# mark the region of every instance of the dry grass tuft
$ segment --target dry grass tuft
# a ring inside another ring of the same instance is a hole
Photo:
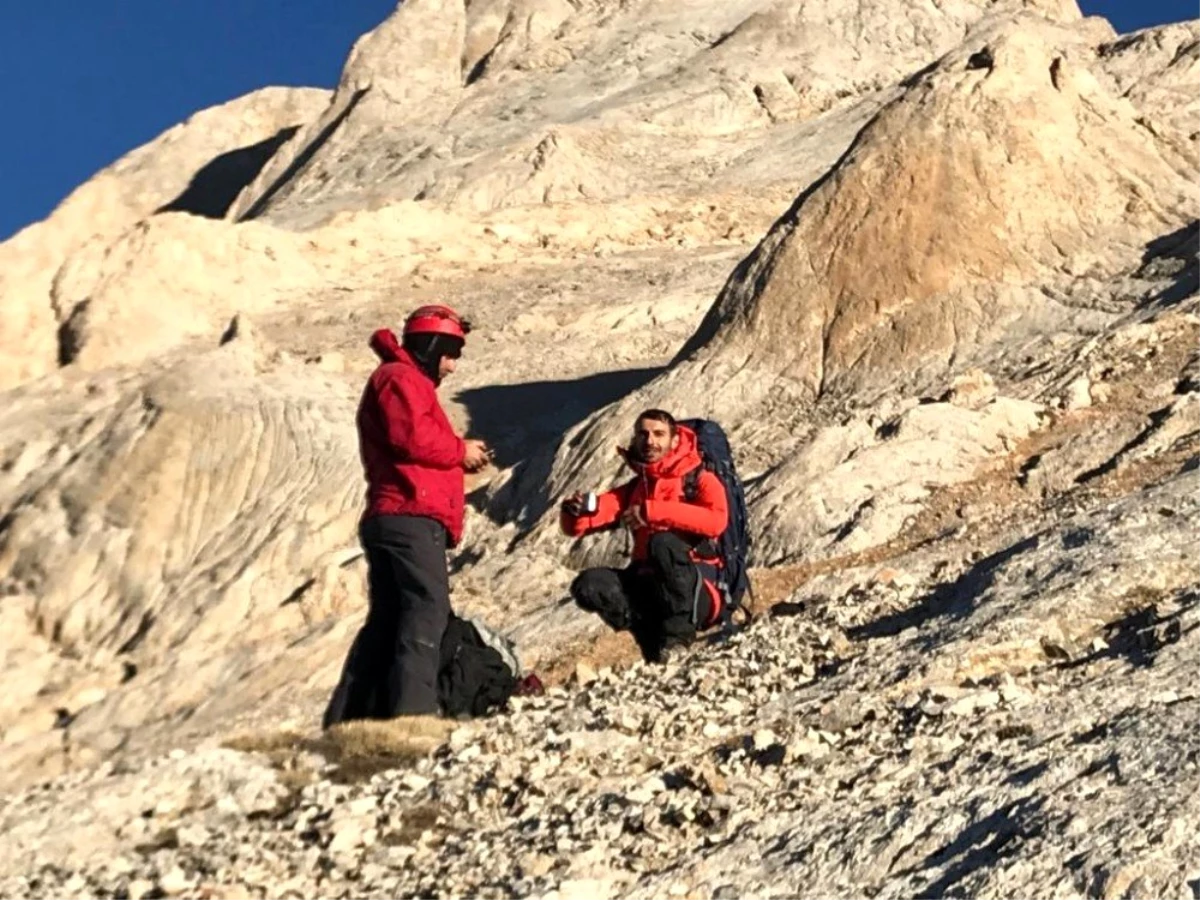
[[[605,631],[597,636],[576,641],[566,646],[558,656],[551,660],[538,673],[546,686],[564,685],[569,682],[580,662],[585,662],[598,670],[604,667],[610,667],[616,670],[624,669],[641,659],[641,652],[629,633]]]
[[[333,780],[348,783],[363,781],[382,771],[412,766],[442,745],[456,726],[455,722],[433,716],[404,716],[389,720],[362,720],[338,724],[326,731],[313,749],[337,765]]]
[[[294,752],[302,749],[306,739],[296,731],[285,729],[277,731],[241,732],[225,739],[222,743],[225,748],[248,753],[262,753],[270,757],[278,753]]]
[[[382,771],[409,767],[441,746],[456,726],[456,722],[432,716],[406,716],[388,720],[363,720],[338,724],[314,738],[289,730],[239,733],[225,740],[223,745],[236,751],[263,753],[281,774],[281,779],[290,785],[301,785],[316,777],[312,767],[304,765],[301,759],[305,754],[317,754],[336,767],[330,778],[336,782],[351,783],[363,781]]]

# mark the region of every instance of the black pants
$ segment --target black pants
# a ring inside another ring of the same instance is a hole
[[[345,720],[439,713],[437,685],[440,647],[451,610],[446,551],[448,534],[442,525],[429,518],[408,516],[376,516],[362,522],[359,535],[368,561],[369,607],[367,618],[348,654],[343,673],[324,715],[324,728]]]
[[[688,544],[675,534],[664,532],[653,535],[649,542],[647,560],[622,569],[589,568],[576,577],[571,586],[572,597],[580,608],[597,613],[606,624],[617,631],[630,630],[647,661],[656,660],[662,648],[688,642],[694,638],[698,627],[704,627],[712,617],[711,598],[702,581],[702,568],[690,559]]]

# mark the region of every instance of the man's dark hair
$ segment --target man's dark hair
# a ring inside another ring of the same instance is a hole
[[[672,436],[676,435],[677,425],[676,420],[672,414],[662,409],[653,408],[645,410],[638,415],[635,423],[645,420],[649,420],[661,422],[668,425]]]

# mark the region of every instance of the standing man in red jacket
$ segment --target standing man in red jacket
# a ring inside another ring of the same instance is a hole
[[[719,556],[715,542],[728,525],[728,499],[718,475],[703,467],[695,434],[664,410],[648,409],[637,417],[630,449],[620,451],[636,477],[615,489],[592,497],[595,509],[588,510],[587,496],[577,493],[562,503],[561,524],[565,533],[576,537],[622,525],[633,533],[632,563],[624,569],[593,568],[583,571],[571,584],[571,594],[580,608],[597,613],[614,630],[631,630],[646,660],[664,662],[673,648],[693,640],[696,632],[717,623],[721,613],[721,593],[716,585]]]
[[[437,680],[441,640],[451,611],[446,549],[461,540],[464,514],[464,472],[475,472],[487,464],[491,454],[483,441],[460,438],[454,431],[435,394],[441,379],[454,372],[470,327],[453,309],[437,305],[418,308],[405,322],[402,344],[388,328],[374,332],[370,345],[381,361],[366,385],[357,414],[360,453],[367,483],[367,506],[358,530],[368,563],[369,605],[368,617],[351,648],[342,678],[324,715],[325,727],[344,720],[439,713]]]

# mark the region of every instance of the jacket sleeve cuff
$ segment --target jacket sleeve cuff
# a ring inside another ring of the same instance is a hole
[[[583,516],[573,516],[565,512],[560,515],[560,523],[563,533],[570,537],[581,537],[588,533],[591,523],[591,518]]]

